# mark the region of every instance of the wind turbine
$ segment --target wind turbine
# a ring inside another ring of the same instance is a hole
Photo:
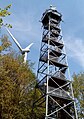
[[[14,37],[11,32],[10,32],[8,28],[6,28],[7,31],[17,46],[20,50],[22,54],[23,56],[24,54],[24,63],[26,63],[27,59],[27,53],[30,52],[30,49],[33,44],[32,42],[30,45],[29,45],[24,49],[22,49],[21,45],[19,43],[16,39],[15,37],[14,39]]]

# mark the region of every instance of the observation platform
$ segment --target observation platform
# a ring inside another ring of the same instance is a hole
[[[41,20],[44,26],[48,23],[49,19],[51,18],[54,19],[54,21],[57,20],[55,21],[60,22],[62,20],[62,16],[56,9],[52,8],[49,9],[44,12],[42,17]],[[49,18],[49,17],[50,17],[50,18]]]

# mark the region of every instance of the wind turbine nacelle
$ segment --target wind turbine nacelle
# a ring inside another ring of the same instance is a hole
[[[28,49],[29,50],[23,49],[22,48],[22,52],[21,50],[22,54],[25,54],[26,51],[27,53],[31,51]]]

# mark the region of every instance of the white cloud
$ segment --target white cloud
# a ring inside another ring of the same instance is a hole
[[[67,51],[68,57],[70,57],[76,60],[76,63],[77,61],[79,65],[80,63],[80,67],[81,65],[84,69],[84,43],[83,39],[72,37],[67,37],[65,41],[65,46]]]

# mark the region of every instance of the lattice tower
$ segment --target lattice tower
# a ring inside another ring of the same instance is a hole
[[[42,22],[43,29],[42,40],[41,45],[39,62],[38,66],[37,77],[38,78],[36,87],[36,91],[38,90],[41,92],[39,98],[34,102],[34,106],[35,108],[39,108],[39,112],[42,107],[42,111],[45,110],[45,113],[42,114],[44,115],[38,118],[41,119],[77,119],[77,115],[75,105],[73,94],[72,83],[67,77],[67,75],[66,73],[68,69],[68,65],[66,59],[66,54],[64,50],[64,46],[63,39],[61,33],[60,23],[62,20],[62,16],[56,9],[56,8],[51,6],[50,9],[48,9],[44,12],[41,20]],[[37,117],[35,118],[37,119]]]

